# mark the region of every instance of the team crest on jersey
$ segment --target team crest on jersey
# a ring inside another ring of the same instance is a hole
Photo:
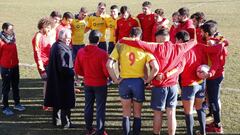
[[[96,26],[96,23],[93,23],[93,26]]]

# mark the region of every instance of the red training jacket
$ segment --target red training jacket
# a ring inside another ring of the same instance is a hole
[[[102,86],[107,85],[107,79],[109,76],[106,66],[107,61],[108,59],[108,55],[107,53],[96,46],[94,45],[87,45],[86,47],[79,50],[76,58],[74,67],[76,74],[80,75],[84,77],[84,81],[85,85],[98,87],[96,86]]]
[[[4,68],[13,68],[18,65],[19,61],[18,57],[17,48],[15,43],[8,44],[3,41],[0,38],[0,66]]]

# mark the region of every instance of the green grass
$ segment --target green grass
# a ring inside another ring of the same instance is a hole
[[[84,99],[83,92],[77,95],[77,101],[76,108],[72,110],[72,119],[73,123],[77,125],[77,128],[65,131],[64,131],[51,125],[51,112],[45,112],[41,110],[43,100],[42,99],[42,81],[35,79],[23,79],[20,86],[21,90],[22,103],[27,107],[27,110],[21,113],[15,111],[16,115],[9,117],[4,116],[0,112],[0,125],[1,135],[12,135],[16,134],[21,135],[39,135],[43,134],[45,135],[60,134],[75,135],[84,133],[84,119],[83,114],[84,110]],[[240,133],[240,127],[238,123],[240,119],[238,114],[240,107],[239,103],[235,100],[239,100],[240,94],[232,91],[226,91],[222,90],[222,104],[223,108],[222,115],[224,126],[225,135],[226,134]],[[107,102],[106,121],[106,129],[110,135],[117,135],[121,134],[121,106],[119,100],[118,92],[116,87],[110,87],[109,89]],[[149,109],[150,91],[146,91],[146,101],[144,105],[142,117],[143,122],[142,126],[142,130],[144,135],[152,135],[152,111],[153,110]],[[181,107],[177,107],[177,121],[178,125],[177,130],[178,135],[185,134],[185,126],[183,109]],[[162,133],[166,134],[167,130],[166,121],[166,117],[164,113],[164,120],[163,129]],[[196,114],[195,115],[195,123],[196,127],[194,129],[196,130],[199,124],[198,125]]]
[[[207,19],[215,19],[219,24],[219,31],[229,40],[230,44],[228,48],[229,54],[225,68],[226,73],[222,88],[222,114],[225,133],[240,133],[240,117],[239,113],[240,107],[240,95],[239,91],[240,77],[239,71],[240,67],[239,57],[240,55],[240,49],[238,43],[240,32],[239,19],[240,4],[240,0],[158,0],[150,0],[153,4],[153,9],[157,8],[161,8],[165,9],[165,16],[170,19],[171,13],[184,6],[190,8],[191,13],[198,11],[203,11],[206,15]],[[7,118],[0,113],[0,135],[14,135],[12,134],[35,135],[42,134],[46,135],[55,134],[83,134],[84,125],[83,120],[83,98],[82,94],[77,96],[77,106],[73,113],[73,121],[79,125],[79,128],[67,131],[62,131],[51,126],[49,117],[50,113],[41,111],[42,98],[41,95],[42,84],[38,81],[33,79],[40,78],[35,67],[28,67],[20,66],[21,82],[21,91],[23,103],[27,105],[27,110],[23,113],[18,113],[15,116]],[[20,62],[23,63],[33,64],[34,62],[31,42],[33,35],[37,30],[37,23],[40,18],[49,15],[52,10],[58,10],[62,12],[69,11],[76,14],[82,5],[88,8],[89,12],[94,12],[99,1],[95,0],[70,0],[66,1],[54,0],[0,0],[0,24],[6,21],[12,22],[15,26],[15,30],[17,38],[17,43]],[[120,134],[121,107],[118,101],[118,98],[115,87],[109,94],[108,103],[107,119],[106,124],[111,134]],[[142,11],[141,10],[141,4],[143,0],[119,1],[105,1],[108,9],[112,4],[116,4],[120,6],[125,5],[129,6],[133,16]],[[151,134],[152,116],[151,109],[149,109],[149,102],[146,102],[143,112],[144,119],[143,126],[144,134]],[[182,111],[179,107],[177,114],[178,123],[177,134],[182,134],[185,132]],[[164,124],[164,133],[166,133],[166,127]],[[149,101],[149,92],[147,98]]]

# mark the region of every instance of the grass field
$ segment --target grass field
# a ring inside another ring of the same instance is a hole
[[[0,127],[1,135],[52,135],[56,134],[63,135],[84,135],[84,116],[83,118],[84,100],[83,93],[77,94],[77,106],[72,112],[72,122],[79,127],[74,129],[68,130],[62,130],[51,125],[51,112],[45,112],[41,110],[42,104],[42,95],[41,91],[42,87],[42,82],[37,79],[22,79],[20,87],[22,91],[21,98],[22,96],[22,103],[27,106],[27,110],[22,113],[16,112],[17,115],[10,117],[4,117],[0,112]],[[240,93],[229,92],[223,91],[222,103],[223,109],[223,121],[225,129],[225,134],[235,134],[240,133],[239,124],[239,117],[238,113],[240,108],[239,102],[234,101],[239,100]],[[118,93],[115,87],[110,87],[108,93],[106,117],[106,127],[109,135],[121,135],[121,106],[119,100]],[[149,110],[150,91],[146,91],[146,101],[144,104],[144,106],[142,118],[143,122],[142,127],[142,135],[151,135],[152,125],[152,112],[150,108]],[[184,113],[182,107],[177,107],[177,123],[178,121],[177,134],[180,135],[185,135]],[[162,134],[167,134],[166,120],[166,116],[164,114],[164,119],[163,130]],[[234,105],[229,105],[229,102],[234,102]],[[195,122],[197,128],[199,123]],[[195,121],[197,118],[195,113],[195,115]],[[233,99],[231,97],[234,95]]]
[[[225,79],[222,86],[222,113],[224,129],[227,134],[234,133],[240,133],[240,116],[239,112],[240,108],[240,90],[239,86],[240,82],[240,64],[239,60],[240,54],[240,48],[238,44],[238,41],[240,37],[240,26],[239,24],[240,0],[150,0],[153,4],[153,9],[157,8],[161,8],[165,9],[165,16],[170,19],[171,13],[184,6],[189,8],[191,12],[202,11],[206,14],[207,19],[215,19],[219,24],[219,30],[230,42],[228,59],[227,59]],[[49,15],[52,10],[58,10],[62,12],[69,11],[76,14],[82,5],[88,8],[89,12],[94,12],[99,1],[95,0],[70,0],[66,1],[56,0],[0,0],[0,24],[6,21],[13,23],[15,26],[20,63],[32,65],[34,64],[31,41],[33,35],[37,30],[37,23],[40,18]],[[81,126],[77,130],[63,131],[55,129],[50,126],[50,119],[47,117],[49,113],[40,111],[40,107],[42,102],[41,93],[41,85],[37,79],[39,77],[35,67],[21,66],[21,88],[23,99],[23,103],[27,105],[27,111],[22,114],[19,114],[13,117],[7,118],[0,113],[0,135],[11,134],[22,134],[26,135],[39,134],[82,134],[83,127],[82,106],[82,96],[78,94],[78,105],[74,114],[74,120]],[[107,124],[112,134],[120,134],[119,129],[120,123],[115,121],[120,119],[120,108],[119,104],[116,100],[117,95],[114,87],[109,94],[109,101],[108,105],[109,111],[107,120]],[[117,0],[115,1],[105,1],[109,8],[111,4],[116,4],[120,6],[125,5],[129,6],[133,15],[135,15],[141,11],[141,6],[142,0],[137,0],[125,1]],[[147,101],[144,111],[144,134],[151,134],[151,111],[148,106],[148,102]],[[181,108],[178,111],[178,124],[179,122],[178,134],[184,133],[184,123]]]

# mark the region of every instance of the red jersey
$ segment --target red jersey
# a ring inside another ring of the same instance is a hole
[[[9,43],[9,44],[0,39],[0,66],[4,68],[13,68],[18,65],[19,62],[18,57],[17,48],[15,43]]]
[[[161,22],[155,22],[152,29],[152,38],[151,42],[156,42],[156,40],[155,33],[159,30],[164,29],[162,28],[167,28],[167,26],[163,24],[168,20],[165,18],[163,18]]]
[[[88,45],[84,48],[79,50],[76,58],[74,67],[76,74],[80,75],[84,77],[84,81],[85,85],[92,86],[102,86],[107,85],[107,77],[109,77],[109,75],[107,70],[106,65],[108,58],[108,54],[104,51],[96,46],[92,45]]]
[[[206,44],[205,43],[203,40],[202,31],[201,33],[201,28],[199,27],[197,27],[196,30],[197,42],[202,44]]]
[[[157,60],[159,65],[159,74],[168,72],[178,65],[180,59],[181,60],[183,57],[185,52],[186,52],[189,50],[196,44],[195,41],[190,41],[185,43],[179,44],[173,44],[170,42],[164,42],[163,44],[153,43],[148,43],[141,41],[135,42],[137,41],[132,42],[134,41],[124,40],[124,38],[121,42],[132,46],[144,49],[144,50],[153,54]],[[178,75],[180,74],[175,74],[161,81],[159,81],[155,79],[153,79],[152,84],[157,87],[167,87],[172,86],[178,83]],[[133,43],[136,42],[135,44]]]
[[[130,16],[128,19],[121,18],[118,20],[117,21],[117,27],[115,33],[116,31],[115,35],[116,33],[116,42],[124,37],[129,37],[130,32],[133,27],[139,27],[139,25],[138,20]]]
[[[175,35],[177,33],[176,30],[177,30],[176,26],[172,25],[169,31],[170,39],[171,42],[174,43],[176,42]]]
[[[190,36],[190,39],[194,39],[195,31],[195,25],[194,27],[193,23],[191,19],[189,19],[183,23],[179,23],[176,29],[173,34],[175,36],[177,32],[181,32],[179,31],[184,30],[188,32]]]
[[[142,40],[145,41],[151,42],[152,41],[152,37],[151,37],[150,33],[152,33],[153,27],[155,22],[155,18],[154,20],[155,16],[154,13],[152,13],[148,15],[142,13],[137,16],[137,17],[140,22],[141,27],[142,31]]]
[[[34,55],[34,59],[37,65],[37,67],[40,73],[45,72],[45,68],[48,64],[49,62],[49,58],[51,46],[51,42],[49,37],[46,36],[41,34],[42,33],[37,32],[34,36],[32,40],[33,51]]]

